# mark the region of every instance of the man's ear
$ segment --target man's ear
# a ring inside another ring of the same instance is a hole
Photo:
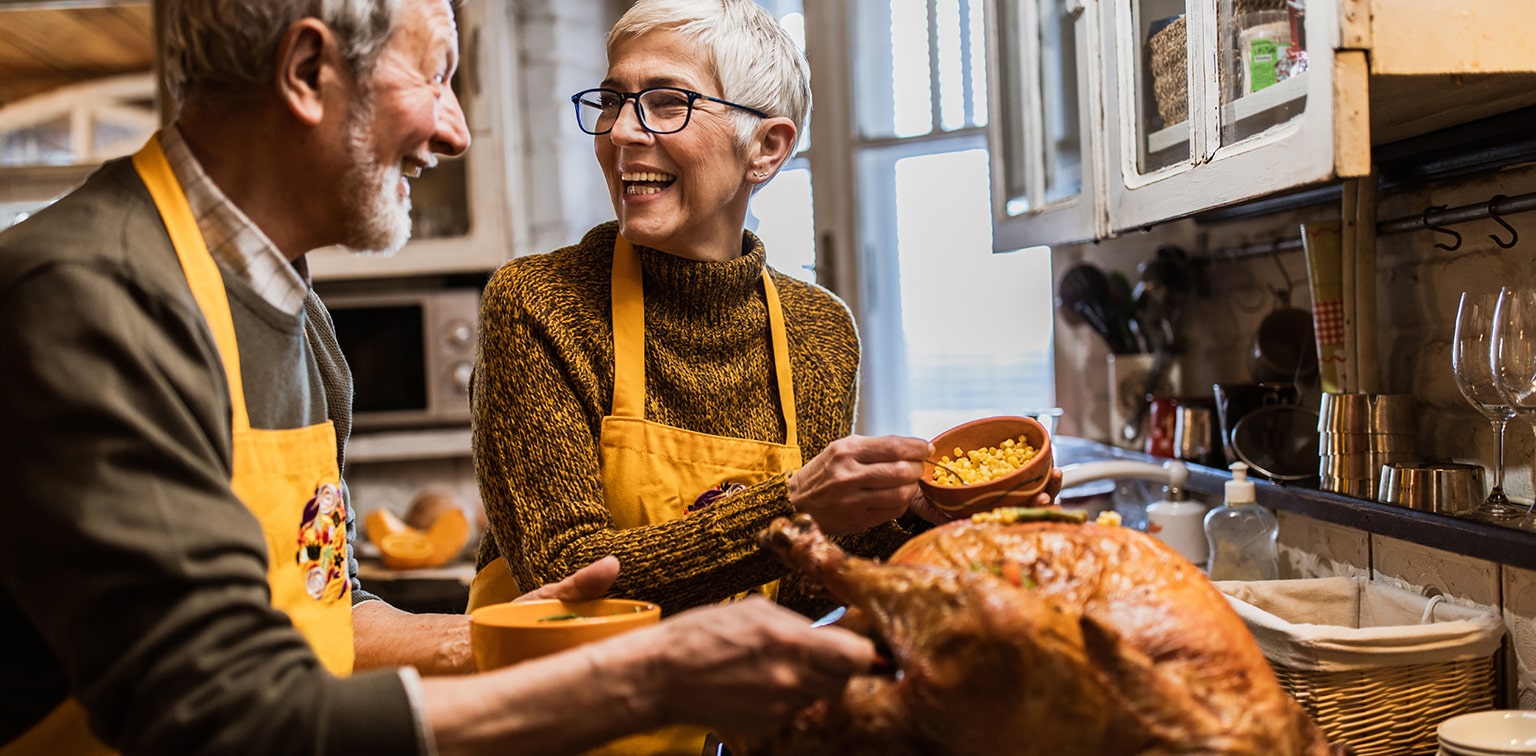
[[[317,19],[311,17],[299,20],[289,27],[277,48],[276,87],[279,95],[290,111],[299,119],[311,125],[319,124],[324,118],[326,87],[338,83],[332,71],[326,70],[337,62],[336,43],[331,30]]]
[[[755,146],[756,153],[749,162],[749,179],[756,183],[760,183],[770,177],[786,161],[791,157],[798,142],[798,130],[790,119],[782,117],[766,118],[759,130]]]

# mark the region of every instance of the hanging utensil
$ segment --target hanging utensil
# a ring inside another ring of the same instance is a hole
[[[1057,283],[1057,308],[1069,322],[1077,321],[1086,323],[1102,338],[1112,353],[1125,353],[1131,351],[1125,339],[1113,325],[1112,284],[1102,270],[1088,263],[1080,263],[1068,269]]]

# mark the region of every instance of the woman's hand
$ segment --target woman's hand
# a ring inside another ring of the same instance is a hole
[[[933,452],[930,443],[924,439],[900,436],[867,437],[854,435],[834,441],[790,478],[787,484],[790,504],[798,511],[811,515],[821,530],[829,535],[844,535],[861,531],[880,523],[895,519],[907,511],[914,500],[922,498],[917,484],[923,469],[923,460]]]
[[[513,600],[522,601],[542,599],[556,599],[573,602],[595,600],[603,597],[612,586],[619,573],[620,565],[617,557],[608,555],[582,568],[559,582],[546,584]]]

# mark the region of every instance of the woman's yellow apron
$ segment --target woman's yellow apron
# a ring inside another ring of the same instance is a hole
[[[341,495],[334,429],[331,422],[290,430],[251,429],[246,407],[235,333],[221,274],[208,250],[183,192],[155,137],[132,158],[164,221],[190,287],[217,344],[229,383],[232,417],[234,468],[230,487],[260,522],[268,545],[268,579],[273,607],[286,613],[329,671],[338,675],[351,674],[354,658],[350,587],[346,558],[345,505]],[[86,727],[86,714],[75,699],[68,699],[25,734],[0,749],[0,756],[112,753]]]
[[[798,439],[790,357],[783,314],[776,288],[765,268],[762,275],[778,390],[786,431],[784,444],[698,433],[645,420],[645,353],[643,281],[638,252],[620,235],[615,244],[612,278],[612,309],[615,361],[615,381],[612,414],[602,419],[600,450],[606,504],[616,527],[628,529],[681,518],[702,495],[732,484],[749,486],[799,468],[802,462]],[[672,727],[615,741],[594,753],[615,754],[700,754],[706,730],[695,727]],[[471,608],[516,597],[516,585],[500,557],[477,573],[471,592]],[[776,596],[776,582],[758,589],[771,598]]]

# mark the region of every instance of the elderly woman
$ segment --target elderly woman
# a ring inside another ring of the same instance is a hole
[[[805,512],[852,553],[886,555],[924,524],[947,519],[924,500],[916,485],[931,445],[919,438],[852,436],[860,342],[847,307],[829,292],[771,269],[762,240],[743,228],[750,198],[792,155],[810,107],[808,67],[794,42],[771,14],[749,0],[640,0],[620,19],[607,38],[608,72],[600,86],[573,95],[578,126],[591,136],[618,220],[595,227],[576,245],[512,261],[493,278],[483,296],[481,354],[474,387],[476,465],[490,524],[470,604],[509,599],[520,585],[539,585],[611,553],[624,565],[615,593],[655,601],[669,613],[759,589],[807,615],[827,609],[797,585],[775,585],[787,571],[757,546],[754,536],[776,518]],[[1048,503],[1060,478],[1040,499]]]

